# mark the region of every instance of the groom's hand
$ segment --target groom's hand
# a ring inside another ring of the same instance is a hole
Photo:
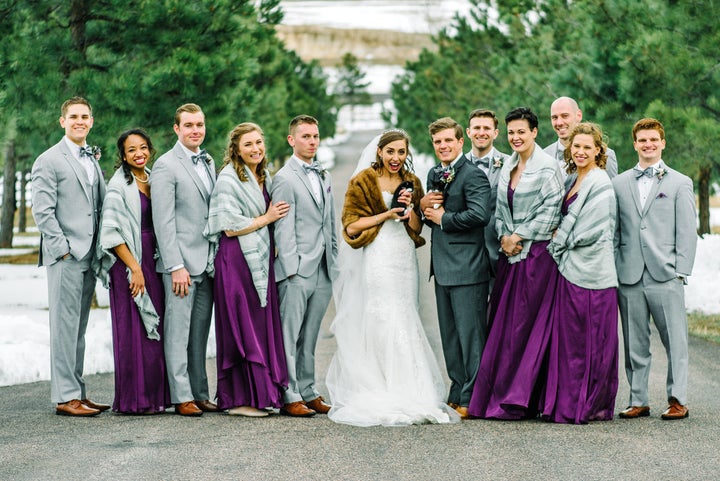
[[[421,198],[420,203],[421,210],[424,212],[430,208],[434,208],[434,206],[441,206],[444,200],[443,195],[441,192],[432,191],[427,193],[426,195]]]
[[[438,225],[441,225],[443,215],[445,211],[443,206],[441,204],[437,209],[431,206],[423,210],[423,215],[424,213],[425,218]]]

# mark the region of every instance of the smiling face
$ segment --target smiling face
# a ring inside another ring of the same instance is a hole
[[[508,134],[508,141],[514,151],[518,153],[522,159],[527,160],[533,150],[535,143],[535,139],[538,133],[537,128],[530,129],[529,122],[525,119],[518,119],[516,120],[512,120],[507,124]]]
[[[661,160],[662,152],[666,145],[665,139],[661,138],[660,131],[653,129],[643,129],[636,132],[633,144],[635,150],[638,154],[640,166],[646,167],[655,164]]]
[[[257,167],[263,160],[265,156],[265,146],[263,136],[257,131],[251,131],[241,136],[237,143],[237,150],[240,157],[245,164],[254,172]]]
[[[65,129],[65,135],[74,143],[81,146],[84,145],[89,132],[93,125],[93,118],[89,107],[84,104],[73,104],[68,106],[67,110],[64,116],[60,117],[59,121],[61,126]]]
[[[189,150],[193,152],[198,152],[200,146],[204,140],[206,131],[204,114],[201,112],[182,112],[179,117],[179,122],[174,125],[174,130],[178,137],[178,140]]]
[[[498,135],[499,131],[495,128],[495,124],[493,119],[489,117],[475,117],[470,120],[466,133],[470,139],[473,147],[473,153],[476,155],[483,156],[487,154],[492,147],[495,139]]]
[[[432,135],[432,142],[436,156],[445,167],[455,160],[461,154],[464,139],[460,138],[456,138],[456,131],[452,128],[447,128]],[[460,135],[462,134],[462,130],[460,130]]]
[[[407,140],[399,139],[386,144],[382,149],[378,149],[377,152],[384,170],[390,173],[391,175],[398,174],[402,169],[408,156],[408,149]]]
[[[136,175],[141,174],[144,170],[151,157],[150,147],[145,138],[140,135],[134,134],[128,136],[123,145],[123,159],[127,162],[131,169]]]
[[[598,167],[596,159],[600,151],[600,147],[596,145],[593,136],[588,134],[577,134],[572,139],[570,145],[572,159],[576,166],[578,173],[583,173]]]
[[[582,113],[574,102],[566,98],[562,98],[555,101],[551,106],[551,120],[552,126],[558,136],[559,139],[565,146],[573,129],[582,119]]]

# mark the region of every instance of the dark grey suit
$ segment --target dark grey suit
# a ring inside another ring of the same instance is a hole
[[[176,404],[194,400],[209,400],[208,380],[205,366],[206,350],[212,314],[213,291],[212,280],[206,273],[209,243],[202,233],[207,222],[210,196],[212,189],[208,190],[199,176],[191,160],[178,142],[171,150],[163,155],[155,162],[151,175],[152,208],[154,228],[160,256],[156,264],[158,272],[162,272],[165,291],[164,348],[172,403]],[[182,298],[173,294],[171,273],[167,270],[183,264],[192,278],[188,295]],[[213,187],[215,182],[215,166],[212,162],[204,164]]]
[[[649,406],[648,389],[651,356],[650,351],[650,316],[652,316],[668,356],[667,396],[676,398],[683,406],[687,401],[688,353],[687,322],[684,298],[684,283],[677,275],[689,276],[692,271],[697,244],[695,199],[692,182],[688,177],[660,163],[668,172],[660,179],[655,178],[644,206],[641,206],[638,182],[632,169],[620,174],[613,181],[617,202],[616,246],[615,253],[619,284],[618,295],[624,340],[625,368],[630,387],[630,406]]]
[[[464,155],[454,165],[455,177],[444,189],[444,213],[442,217],[442,227],[430,221],[424,222],[432,228],[431,245],[431,276],[435,276],[435,289],[439,323],[447,371],[451,381],[448,402],[468,406],[486,338],[486,319],[489,273],[488,256],[484,241],[484,229],[491,215],[489,204],[491,189],[487,176],[469,162]],[[428,190],[437,189],[435,169],[431,169],[428,175]]]
[[[90,183],[87,172],[63,139],[36,159],[32,169],[32,212],[41,235],[41,243],[39,265],[47,266],[51,357],[51,398],[53,403],[62,403],[77,399],[87,399],[83,376],[85,336],[91,302],[96,283],[93,267],[94,249],[102,203],[105,193],[105,184],[97,161],[92,160],[95,169],[94,182]],[[68,252],[70,257],[61,259]]]

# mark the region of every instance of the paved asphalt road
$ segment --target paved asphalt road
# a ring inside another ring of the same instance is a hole
[[[125,416],[105,413],[95,418],[81,419],[56,416],[49,400],[49,382],[43,382],[0,388],[0,480],[73,479],[119,479],[362,480],[561,479],[696,480],[720,479],[720,347],[691,338],[690,419],[673,422],[661,421],[659,415],[665,407],[664,383],[665,361],[657,336],[653,340],[655,362],[651,382],[651,417],[633,421],[617,420],[581,426],[548,424],[540,421],[507,422],[472,420],[457,425],[360,428],[334,424],[322,415],[307,420],[274,416],[263,419],[238,418],[220,414],[189,418],[168,414],[150,417]],[[337,202],[341,203],[347,179],[355,164],[357,155],[371,136],[362,134],[336,149],[338,164],[333,172]],[[427,282],[428,247],[420,250],[422,317],[435,352],[440,353],[432,285]],[[317,351],[318,377],[321,391],[325,390],[323,379],[336,344],[327,331],[332,317],[332,306],[324,321]],[[90,397],[103,403],[113,400],[113,374],[87,376]],[[617,409],[625,408],[628,392],[624,376],[621,372]],[[215,375],[214,358],[208,361],[211,378]]]

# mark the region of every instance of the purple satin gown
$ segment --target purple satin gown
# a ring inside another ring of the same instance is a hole
[[[237,237],[228,237],[222,233],[215,262],[215,288],[214,293],[217,352],[217,403],[220,410],[241,406],[251,406],[259,409],[282,406],[282,392],[287,387],[288,379],[278,304],[278,297],[273,266],[274,260],[271,254],[269,262],[268,302],[265,308],[260,306],[260,301],[252,279],[250,271]],[[262,189],[267,206],[270,200],[267,190]],[[271,240],[270,253],[275,252],[271,226]]]
[[[125,264],[119,258],[110,270],[110,281],[109,296],[111,311],[115,374],[115,396],[113,404],[113,411],[131,414],[141,414],[153,412],[161,412],[172,405],[167,381],[162,338],[163,334],[164,292],[161,275],[156,273],[154,256],[156,249],[151,210],[151,200],[139,190],[141,210],[141,231],[142,253],[141,266],[145,282],[145,287],[160,318],[159,332],[162,340],[152,340],[147,338],[147,334],[136,305],[131,296]]]
[[[542,387],[541,383],[545,378],[545,362],[551,330],[551,313],[558,270],[555,262],[547,250],[548,241],[533,241],[526,259],[510,265],[505,257],[500,255],[495,285],[490,300],[489,335],[482,357],[468,411],[474,417],[513,420],[536,417],[538,401]],[[514,191],[508,188],[508,199],[511,211]]]
[[[540,406],[543,419],[554,422],[584,424],[594,420],[612,420],[618,384],[618,313],[616,288],[593,290],[583,288],[571,283],[561,275],[558,279],[554,306],[552,311],[553,325],[549,348],[547,383]],[[576,194],[563,202],[562,213],[566,216],[569,205],[577,198]]]

